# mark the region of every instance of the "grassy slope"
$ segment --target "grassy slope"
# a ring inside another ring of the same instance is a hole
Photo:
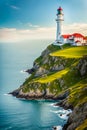
[[[84,55],[87,55],[87,46],[82,46],[80,47],[73,47],[66,49],[58,51],[55,52],[50,54],[52,56],[60,56],[68,58],[80,58]]]
[[[68,100],[68,102],[73,104],[75,106],[79,104],[85,102],[83,101],[87,101],[86,92],[87,91],[83,91],[83,90],[87,84],[86,85],[87,79],[87,77],[83,78],[86,80],[80,79],[82,78],[78,75],[80,74],[77,74],[77,70],[75,70],[73,69],[72,71],[72,67],[76,66],[77,62],[78,63],[79,59],[77,58],[80,58],[84,55],[87,55],[87,46],[83,46],[81,47],[71,47],[67,49],[66,50],[66,46],[64,50],[60,50],[50,54],[52,55],[50,56],[61,56],[61,57],[63,56],[67,58],[76,58],[78,59],[78,61],[76,61],[70,68],[70,65],[67,69],[66,67],[65,69],[58,72],[53,73],[49,75],[47,75],[44,77],[40,77],[33,80],[34,82],[38,82],[42,84],[52,82],[59,78],[63,78],[66,84],[66,85],[70,90],[70,96]]]
[[[84,124],[82,124],[77,128],[75,129],[78,130],[87,130],[87,119],[82,123]]]
[[[67,89],[71,90],[70,91],[70,94],[67,101],[74,106],[77,106],[82,104],[86,102],[87,102],[87,74],[86,76],[82,78],[79,74],[77,69],[75,69],[75,68],[78,63],[80,58],[81,58],[85,55],[87,55],[87,46],[77,47],[70,47],[69,45],[65,45],[63,46],[63,50],[59,49],[61,48],[53,45],[52,45],[48,47],[51,52],[50,56],[66,57],[64,58],[69,59],[67,58],[72,59],[68,61],[73,63],[72,64],[71,66],[71,64],[67,66],[66,67],[65,69],[58,72],[57,71],[55,72],[51,72],[50,74],[46,75],[43,76],[45,77],[40,77],[36,78],[35,79],[34,74],[29,77],[28,80],[24,81],[26,82],[23,84],[27,86],[29,82],[32,82],[37,83],[35,82],[42,84],[41,90],[43,87],[43,85],[47,86],[44,84],[51,82],[50,88],[51,92],[54,92],[54,90],[58,89],[59,92],[59,93],[66,90]],[[82,125],[81,125],[75,130],[86,130],[87,128],[87,120],[85,120]],[[62,78],[64,80],[66,88],[64,88],[62,89],[56,80]],[[38,62],[42,65],[43,64],[42,61],[42,57],[40,57],[36,59],[36,62]],[[78,59],[74,61],[72,58]],[[58,92],[56,93],[57,95],[58,93]],[[27,88],[26,86],[25,88]],[[75,62],[72,62],[73,61]]]
[[[68,100],[69,103],[73,104],[73,106],[77,106],[82,104],[83,103],[87,102],[87,77],[85,77],[85,78],[81,80],[74,85],[70,88],[69,87],[70,91],[70,94]]]
[[[51,82],[59,78],[60,78],[68,72],[68,69],[64,69],[64,70],[59,71],[55,73],[48,75],[47,76],[35,79],[35,81],[33,82],[46,83]]]
[[[62,70],[58,72],[57,71],[55,72],[51,72],[50,74],[42,76],[42,77],[35,78],[34,75],[34,74],[29,77],[25,82],[25,83],[22,85],[27,86],[25,87],[26,89],[29,83],[30,82],[36,83],[34,82],[41,83],[43,85],[47,83],[51,82],[50,88],[52,93],[53,92],[55,92],[52,90],[57,88],[59,92],[64,91],[66,89],[70,89],[70,96],[68,100],[68,102],[72,103],[75,107],[78,104],[82,103],[83,101],[87,101],[86,94],[85,96],[85,91],[83,91],[83,90],[87,84],[86,85],[87,81],[87,76],[82,79],[81,80],[81,76],[79,74],[77,69],[75,69],[75,67],[78,63],[79,61],[79,57],[80,59],[83,55],[87,55],[87,46],[75,47],[71,47],[68,45],[64,45],[63,48],[65,49],[61,50],[60,49],[58,46],[51,45],[47,47],[49,48],[49,50],[54,53],[51,53],[51,56],[59,56],[57,57],[61,56],[61,57],[63,56],[68,59],[69,57],[69,59],[76,58],[75,63],[74,61],[71,67],[71,64],[63,70]],[[64,80],[66,88],[61,88],[60,85],[58,87],[58,81],[56,80],[60,79],[61,77]],[[38,60],[37,58],[37,62],[40,62],[42,60],[41,56]],[[70,62],[73,60],[69,61]],[[57,50],[58,48],[58,52]]]

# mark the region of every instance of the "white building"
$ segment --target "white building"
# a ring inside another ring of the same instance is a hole
[[[60,6],[57,10],[57,20],[56,18],[57,26],[56,41],[55,40],[54,45],[62,45],[66,43],[69,43],[73,45],[78,46],[87,45],[87,38],[81,34],[80,33],[76,33],[69,35],[71,34],[65,34],[65,36],[62,32],[63,29],[62,28],[64,19],[63,15],[64,17],[63,10]]]
[[[61,35],[61,38],[62,44],[69,43],[73,45],[78,46],[87,45],[87,38],[82,35],[83,34],[77,33],[76,33],[69,35],[70,34],[66,35]]]
[[[57,16],[56,20],[57,24],[57,28],[56,39],[55,44],[61,44],[62,43],[61,39],[62,33],[62,27],[64,19],[63,16],[63,11],[61,7],[60,6],[57,10]]]

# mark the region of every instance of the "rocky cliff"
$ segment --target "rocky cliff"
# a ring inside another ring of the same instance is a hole
[[[66,109],[70,108],[73,110],[72,114],[70,114],[67,124],[65,125],[63,129],[66,130],[73,130],[77,129],[78,130],[82,130],[82,124],[84,124],[84,128],[87,128],[86,121],[87,123],[87,99],[86,95],[87,91],[87,55],[86,57],[87,51],[87,47],[72,47],[68,44],[62,46],[62,49],[58,46],[51,45],[46,48],[47,49],[43,51],[40,57],[39,57],[34,61],[33,66],[31,69],[27,70],[28,73],[31,73],[31,76],[25,80],[25,82],[16,90],[10,93],[13,95],[19,98],[19,97],[29,99],[42,99],[40,98],[48,99],[52,99],[56,100],[61,99],[61,102],[58,104]],[[71,55],[73,56],[70,56],[70,48],[72,50]],[[68,51],[69,53],[67,56]]]

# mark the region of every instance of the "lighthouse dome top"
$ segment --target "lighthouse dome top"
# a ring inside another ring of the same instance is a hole
[[[59,15],[63,15],[63,10],[60,6],[57,10],[57,17]]]
[[[56,10],[60,11],[64,10],[61,8],[61,6]]]

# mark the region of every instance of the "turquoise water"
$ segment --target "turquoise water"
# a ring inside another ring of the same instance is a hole
[[[21,43],[0,43],[0,130],[51,130],[54,125],[58,126],[59,125],[63,125],[66,121],[58,116],[58,112],[61,111],[62,113],[62,109],[59,107],[55,107],[52,105],[56,102],[50,101],[30,101],[26,100],[18,99],[12,96],[7,94],[9,92],[19,87],[24,81],[28,76],[28,74],[26,73],[21,73],[22,71],[32,67],[34,59],[38,57],[40,54],[46,47],[52,41],[46,40],[38,40],[34,41],[35,40]]]

